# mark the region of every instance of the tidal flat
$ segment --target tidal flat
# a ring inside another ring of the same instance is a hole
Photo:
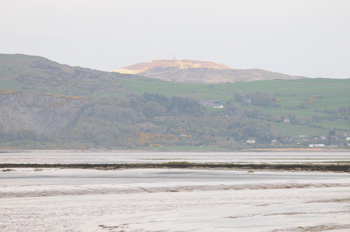
[[[0,231],[7,231],[173,231],[329,231],[350,231],[350,225],[350,174],[346,172],[294,170],[260,170],[188,168],[137,168],[101,170],[91,169],[46,167],[36,168],[31,167],[23,168],[0,168]],[[169,162],[212,163],[295,164],[336,164],[350,162],[350,153],[241,153],[108,153],[71,153],[63,152],[41,153],[31,152],[27,153],[0,153],[0,164],[55,164],[59,163],[72,164],[80,163],[101,164],[133,164]]]

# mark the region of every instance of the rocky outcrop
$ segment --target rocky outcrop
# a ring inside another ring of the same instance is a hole
[[[72,128],[79,118],[83,110],[85,99],[80,97],[70,96],[37,94],[20,92],[2,92],[0,95],[0,129],[2,133],[7,133],[17,131],[30,131],[40,135],[52,135],[61,132],[67,128]]]

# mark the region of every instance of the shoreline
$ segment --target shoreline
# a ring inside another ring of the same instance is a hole
[[[0,153],[35,153],[33,152],[39,153],[43,153],[47,152],[54,153],[154,153],[152,152],[161,153],[187,153],[185,152],[192,153],[208,153],[213,152],[217,153],[228,152],[236,153],[255,152],[349,152],[350,154],[350,149],[338,148],[340,149],[334,148],[251,148],[253,149],[231,150],[209,150],[211,149],[205,150],[184,150],[180,151],[176,150],[158,150],[128,149],[114,150],[116,149],[86,149],[88,150],[71,149],[64,150],[54,149],[0,149]]]
[[[224,169],[251,170],[266,170],[289,171],[319,171],[324,172],[328,171],[335,172],[346,172],[350,173],[350,164],[264,164],[253,164],[231,163],[201,163],[179,162],[168,162],[166,163],[127,163],[105,164],[91,164],[87,163],[79,164],[64,164],[56,163],[58,164],[18,163],[1,163],[0,166],[3,172],[11,171],[11,168],[33,168],[37,169],[48,168],[75,169],[87,169],[106,170],[129,169],[160,169],[164,168],[171,169]]]
[[[345,149],[341,148],[337,149],[333,148],[258,148],[254,149],[250,149],[246,151],[257,152],[350,152],[350,149]]]

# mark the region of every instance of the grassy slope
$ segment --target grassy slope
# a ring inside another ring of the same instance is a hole
[[[145,92],[163,94],[170,96],[174,95],[185,96],[189,96],[198,99],[217,99],[224,102],[233,98],[236,93],[240,94],[257,92],[266,93],[275,98],[280,99],[279,105],[283,108],[297,108],[312,97],[314,98],[314,102],[306,105],[309,110],[302,114],[308,114],[313,115],[310,110],[316,110],[333,109],[350,105],[350,79],[343,80],[335,79],[314,79],[284,80],[257,81],[251,82],[228,84],[216,84],[212,85],[179,83],[169,82],[145,78],[137,80],[123,80],[118,82],[132,93],[142,94]],[[274,109],[277,111],[280,109]]]
[[[289,114],[293,114],[300,120],[312,120],[312,117],[318,117],[324,120],[320,122],[312,123],[308,125],[297,125],[275,122],[273,124],[277,130],[284,134],[292,136],[303,134],[312,136],[315,135],[326,135],[330,129],[346,130],[350,130],[350,124],[348,120],[337,119],[339,120],[328,119],[331,115],[323,112],[329,110],[350,106],[350,79],[345,80],[333,79],[310,79],[288,80],[281,80],[259,81],[242,83],[209,85],[205,84],[196,84],[176,83],[145,79],[143,80],[126,80],[120,81],[122,85],[131,92],[141,94],[145,92],[163,94],[170,96],[176,95],[198,99],[218,99],[224,103],[234,98],[235,93],[242,94],[259,92],[268,94],[272,97],[280,100],[277,107],[244,106],[239,103],[234,103],[239,107],[247,109],[255,108],[260,110],[266,114],[276,118],[280,118]]]

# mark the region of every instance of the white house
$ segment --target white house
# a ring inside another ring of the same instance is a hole
[[[250,139],[246,140],[246,143],[249,144],[255,144],[256,142],[256,140],[254,139]]]
[[[325,145],[323,144],[309,144],[309,147],[312,148],[316,148],[325,147]]]
[[[223,109],[224,108],[223,105],[214,105],[213,108],[218,109]]]

